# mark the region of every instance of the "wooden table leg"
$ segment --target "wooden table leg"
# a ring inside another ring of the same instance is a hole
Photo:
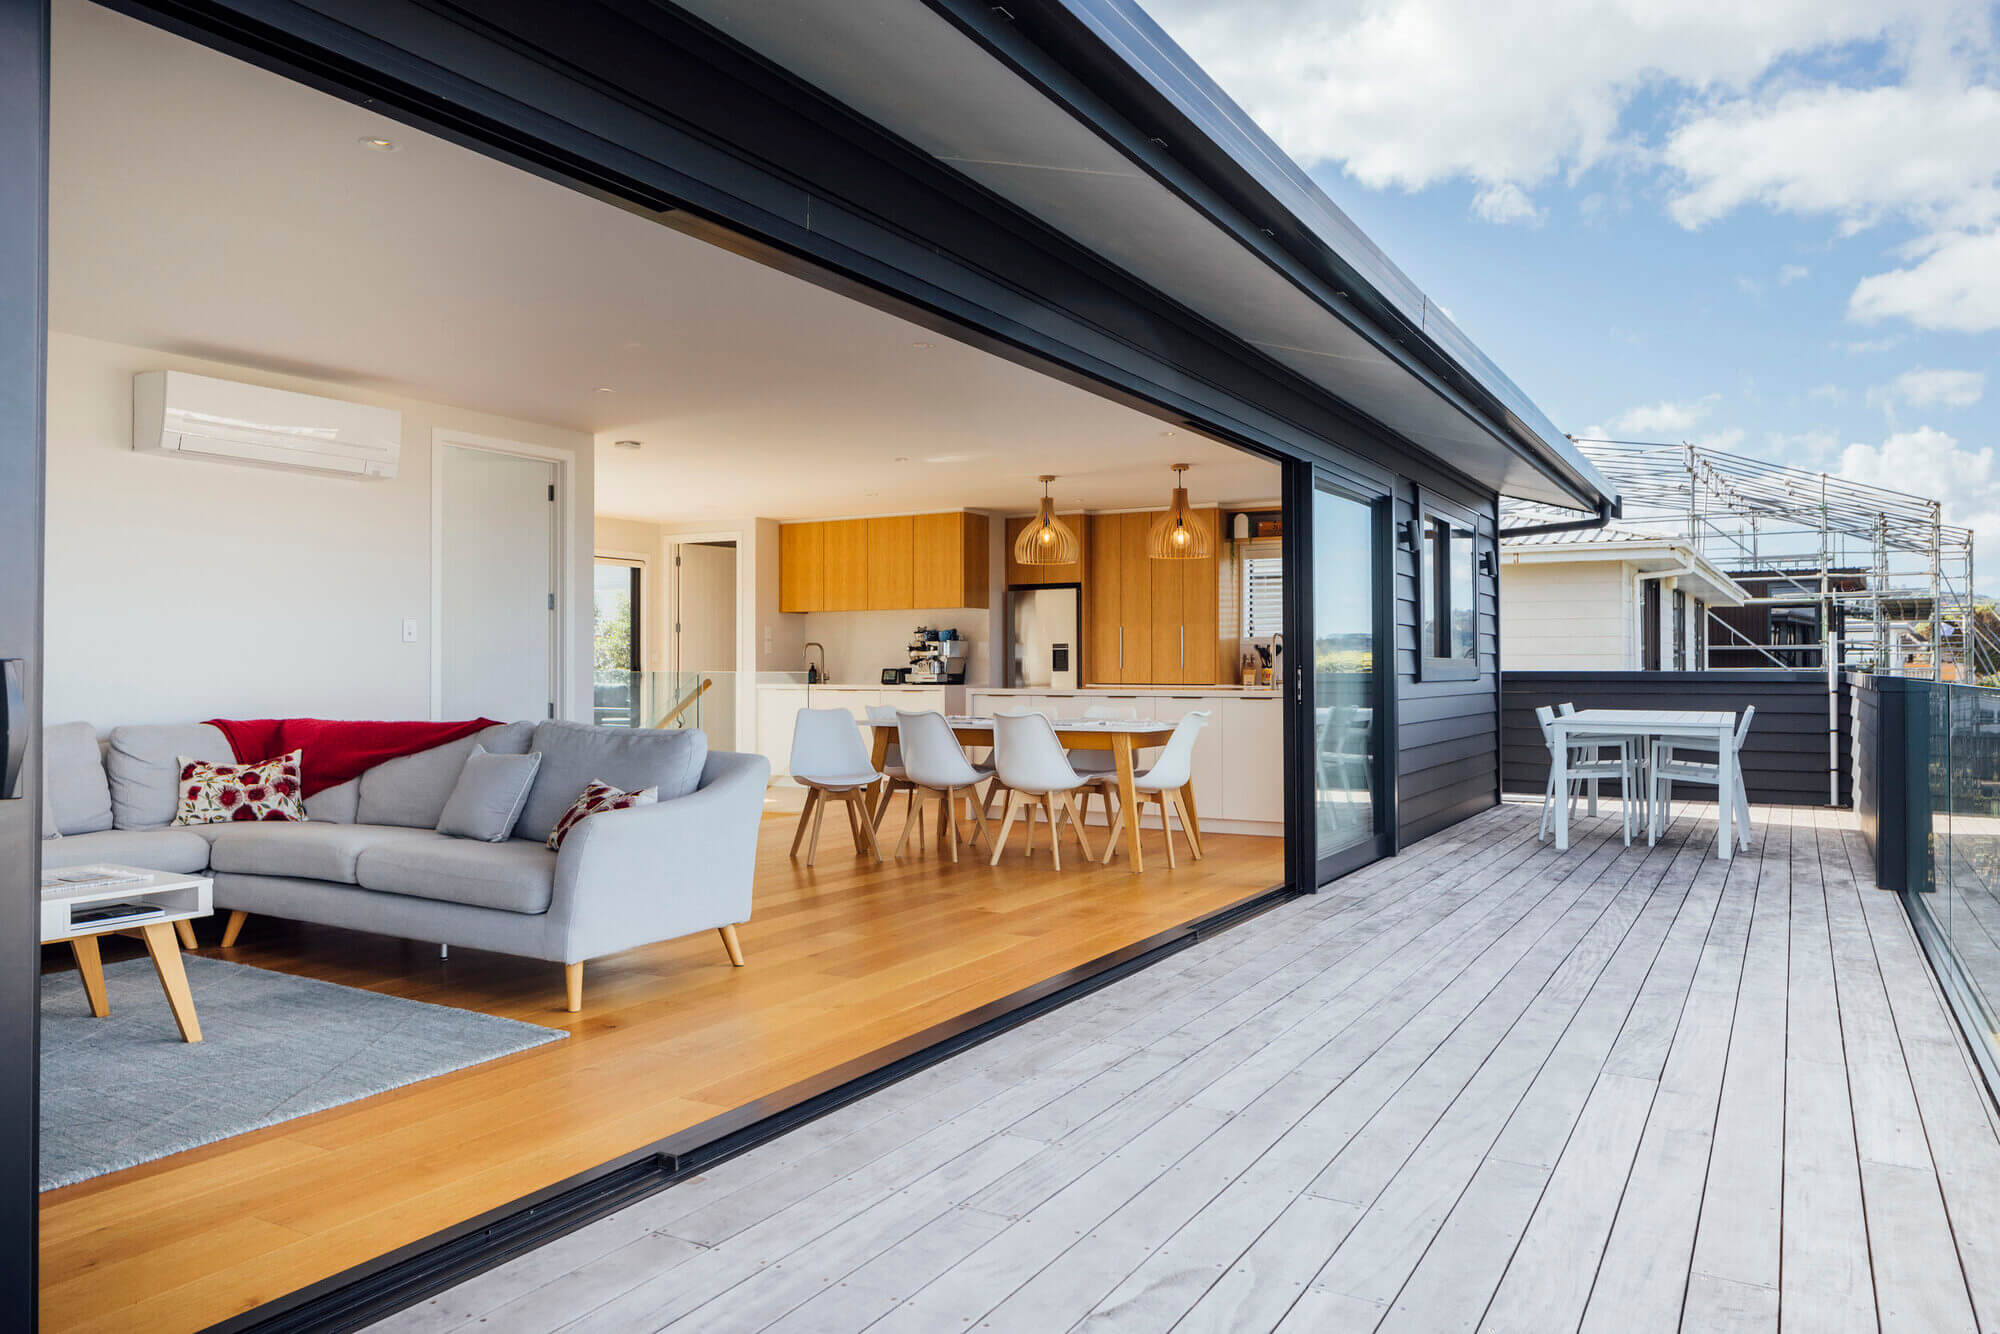
[[[197,1044],[203,1040],[184,969],[178,943],[168,923],[149,923],[143,929],[143,936],[177,1025],[184,1041]]]
[[[1128,733],[1113,733],[1113,751],[1118,779],[1121,809],[1126,815],[1126,839],[1132,874],[1143,872],[1143,857],[1140,835],[1140,813],[1135,790],[1132,740]]]
[[[105,1018],[109,1015],[108,997],[103,973],[98,939],[94,936],[80,936],[70,940],[91,1012],[94,1017]]]
[[[1191,780],[1179,791],[1180,809],[1185,833],[1188,839],[1193,856],[1198,860],[1204,857],[1201,834],[1193,784]]]

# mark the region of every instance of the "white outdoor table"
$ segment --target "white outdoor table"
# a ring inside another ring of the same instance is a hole
[[[1735,843],[1733,794],[1737,759],[1734,742],[1737,715],[1732,711],[1707,711],[1587,709],[1555,717],[1552,725],[1555,804],[1555,846],[1560,851],[1568,848],[1567,768],[1574,735],[1631,737],[1645,742],[1652,739],[1679,740],[1717,750],[1719,768],[1717,852],[1721,860],[1731,859]]]

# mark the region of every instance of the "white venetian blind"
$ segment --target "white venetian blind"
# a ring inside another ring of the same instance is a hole
[[[1239,544],[1238,550],[1243,577],[1243,638],[1260,639],[1284,632],[1282,543],[1279,539],[1261,539]]]

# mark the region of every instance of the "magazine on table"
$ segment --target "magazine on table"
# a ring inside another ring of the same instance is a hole
[[[43,871],[40,882],[44,889],[79,889],[141,882],[149,878],[146,873],[99,865]]]

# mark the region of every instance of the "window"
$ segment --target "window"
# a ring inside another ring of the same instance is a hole
[[[1707,670],[1707,638],[1706,623],[1708,610],[1704,602],[1695,600],[1693,610],[1695,623],[1694,632],[1694,657],[1692,665],[1693,670]]]
[[[1687,670],[1687,619],[1688,599],[1684,591],[1675,589],[1673,604],[1674,629],[1673,638],[1673,666],[1676,671]]]
[[[1643,670],[1658,671],[1662,669],[1661,639],[1662,619],[1660,585],[1656,578],[1643,581],[1640,616],[1641,665]]]
[[[1440,512],[1424,503],[1419,524],[1421,608],[1422,680],[1470,679],[1477,676],[1476,533],[1470,519]]]
[[[1283,632],[1283,561],[1281,553],[1259,554],[1254,552],[1242,559],[1242,637],[1249,639],[1263,639]]]
[[[594,670],[598,672],[637,672],[642,670],[641,586],[643,566],[635,561],[599,556],[594,564],[593,591]]]

